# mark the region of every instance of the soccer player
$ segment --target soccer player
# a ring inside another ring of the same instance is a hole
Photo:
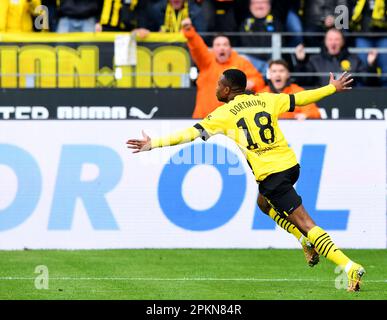
[[[294,111],[296,105],[301,106],[310,104],[335,93],[349,90],[353,80],[350,75],[343,73],[336,81],[331,72],[329,85],[313,90],[308,90],[293,94],[285,94],[261,93],[254,95],[245,94],[246,82],[246,76],[242,71],[235,69],[230,69],[223,72],[217,84],[216,95],[219,101],[226,102],[194,126],[165,137],[152,139],[143,132],[143,139],[131,139],[127,141],[128,148],[134,149],[133,154],[157,148],[190,142],[199,137],[205,140],[216,134],[224,134],[235,141],[245,156],[259,185],[258,204],[262,211],[274,218],[281,226],[302,240],[308,240],[317,252],[344,269],[348,276],[349,282],[348,291],[360,291],[360,281],[365,271],[363,267],[349,259],[333,242],[328,234],[320,227],[316,225],[303,206],[301,197],[297,193],[293,186],[298,179],[300,170],[295,154],[288,144],[278,125],[278,117],[281,113]]]

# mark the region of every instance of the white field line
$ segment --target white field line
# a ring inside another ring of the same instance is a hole
[[[204,281],[235,282],[334,282],[334,279],[299,279],[277,278],[270,279],[256,278],[192,278],[156,278],[148,277],[150,278],[136,277],[49,277],[49,280],[68,281],[157,281],[174,281],[178,282],[191,281]],[[0,281],[13,281],[34,280],[37,278],[33,277],[16,277],[11,276],[7,277],[0,277]],[[382,279],[378,280],[365,280],[365,282],[382,283],[387,283],[387,279]]]

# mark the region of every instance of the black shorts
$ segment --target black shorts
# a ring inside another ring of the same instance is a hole
[[[300,171],[300,167],[298,163],[297,165],[290,168],[284,171],[272,174],[267,177],[259,183],[259,191],[266,199],[269,203],[276,211],[282,217],[286,217],[302,204],[302,199],[297,193],[293,186],[297,181],[299,177]]]

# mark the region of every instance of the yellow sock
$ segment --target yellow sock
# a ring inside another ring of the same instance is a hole
[[[338,248],[333,242],[330,237],[321,227],[315,226],[309,231],[307,235],[310,242],[312,243],[319,254],[325,256],[327,259],[344,268],[348,265],[348,266],[352,264],[352,261],[340,250]]]
[[[302,234],[297,227],[290,222],[283,218],[281,218],[279,214],[272,208],[271,208],[269,212],[269,216],[282,228],[288,232],[294,235],[297,239],[297,240],[302,241],[303,234],[302,236]]]

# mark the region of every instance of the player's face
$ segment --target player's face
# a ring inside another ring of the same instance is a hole
[[[219,78],[217,85],[216,92],[216,94],[218,101],[223,102],[228,102],[227,97],[228,97],[229,89],[231,89],[227,85],[226,81],[223,75]]]
[[[270,1],[268,0],[251,0],[250,3],[250,11],[252,15],[256,18],[263,18],[267,16],[270,12],[271,8]]]
[[[287,82],[290,77],[290,74],[287,68],[282,65],[278,64],[273,64],[269,69],[269,71],[270,79],[272,83],[276,90],[282,91],[282,90],[286,85]]]
[[[221,36],[216,38],[215,37],[213,44],[213,51],[215,55],[216,59],[219,63],[224,63],[228,61],[231,55],[232,49],[231,50],[231,45],[229,39],[226,37]]]
[[[344,45],[344,40],[342,34],[338,32],[334,31],[328,31],[328,32],[325,37],[325,45],[329,54],[332,55],[338,55],[343,47]]]
[[[183,7],[184,0],[169,0],[171,5],[174,8],[172,9],[179,10]]]

